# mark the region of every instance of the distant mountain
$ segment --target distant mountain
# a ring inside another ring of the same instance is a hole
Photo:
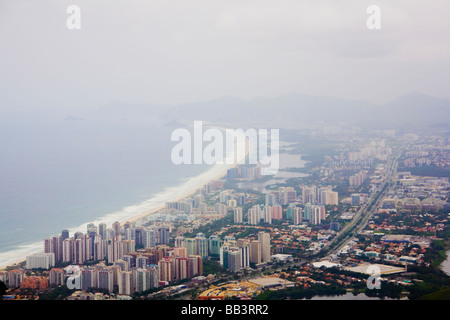
[[[273,120],[279,121],[294,120],[301,122],[321,121],[328,122],[350,122],[374,126],[409,125],[424,125],[449,123],[450,113],[450,99],[438,98],[418,93],[410,93],[394,99],[386,104],[380,105],[357,100],[348,100],[324,96],[316,96],[301,94],[292,94],[271,98],[264,98],[244,99],[228,96],[216,99],[176,105],[171,107],[148,104],[136,104],[117,102],[113,102],[96,110],[96,114],[129,117],[137,117],[146,116],[157,117],[172,126],[177,121],[186,121],[201,120],[215,123],[234,122],[244,123],[248,121],[255,122]]]
[[[236,120],[242,122],[246,120],[265,121],[269,119],[280,120],[287,120],[298,119],[300,123],[319,120],[327,122],[352,122],[384,125],[405,124],[426,124],[448,122],[450,114],[450,99],[437,98],[418,93],[410,93],[399,97],[383,105],[379,105],[357,100],[347,100],[323,96],[315,96],[300,94],[293,94],[271,98],[258,98],[246,100],[227,96],[219,99],[179,105],[173,107],[161,115],[164,120],[182,119],[193,120],[205,120],[215,122],[223,122]]]
[[[445,122],[450,123],[450,99],[438,98],[419,93],[410,93],[399,97],[389,102],[383,106],[383,112],[394,120],[404,123],[407,122],[412,124],[419,123],[429,124],[434,123],[440,123]]]
[[[345,119],[348,117],[361,112],[360,108],[367,110],[375,108],[368,103],[360,101],[347,101],[329,97],[313,96],[298,94],[292,94],[273,98],[257,98],[246,100],[227,96],[219,99],[179,105],[174,107],[162,115],[162,119],[174,119],[178,118],[194,120],[201,119],[214,122],[221,121],[231,121],[239,119],[239,121],[252,120],[261,120],[276,119],[281,120],[286,118],[291,119],[294,117],[306,121],[323,120],[327,121],[332,120],[336,120],[336,114],[339,114],[341,119]]]

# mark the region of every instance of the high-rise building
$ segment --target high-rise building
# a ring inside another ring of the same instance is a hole
[[[14,269],[9,271],[8,270],[7,281],[8,286],[10,289],[19,288],[21,283],[24,279],[26,275],[25,270],[18,269]]]
[[[176,257],[188,258],[187,257],[187,249],[184,247],[175,247],[173,251],[173,255]]]
[[[94,239],[94,244],[93,259],[98,261],[99,260],[103,260],[105,257],[105,242],[100,235],[96,235]]]
[[[55,262],[57,262],[62,261],[63,249],[62,250],[63,239],[61,235],[57,235],[52,237],[53,247],[53,252],[55,256]]]
[[[135,240],[123,240],[122,242],[121,240],[119,246],[121,246],[120,254],[119,258],[120,258],[124,255],[127,255],[132,252],[135,252]]]
[[[292,207],[293,213],[293,221],[294,225],[298,225],[302,223],[303,213],[302,208],[298,207],[294,207],[293,209]]]
[[[49,273],[49,285],[52,286],[58,286],[63,285],[65,284],[64,277],[64,270],[59,268],[52,268]]]
[[[151,248],[156,246],[156,233],[154,229],[144,229],[143,232],[143,244],[145,248]]]
[[[174,270],[175,276],[174,274],[175,281],[178,281],[183,279],[187,279],[189,276],[189,259],[187,258],[179,257],[175,257],[174,260]]]
[[[174,245],[176,247],[185,247],[185,237],[183,236],[177,236],[176,238],[175,236]]]
[[[189,257],[188,255],[189,263],[189,278],[191,278],[195,276],[201,276],[203,273],[203,260],[201,256],[197,255],[190,255]]]
[[[98,228],[98,234],[104,239],[106,239],[106,233],[107,227],[106,223],[99,223]]]
[[[108,263],[112,263],[121,258],[119,248],[119,242],[118,238],[115,237],[109,240],[108,239],[106,246],[107,250],[106,254]]]
[[[312,209],[312,204],[310,203],[306,203],[304,207],[303,214],[303,218],[308,221],[310,220],[310,217]]]
[[[83,264],[85,260],[85,241],[84,237],[83,237],[76,239],[74,245],[74,258],[73,262],[76,264]]]
[[[148,278],[147,285],[149,289],[158,287],[159,285],[159,272],[158,265],[154,264],[148,266],[147,269],[149,277]]]
[[[135,240],[135,228],[131,227],[127,227],[129,228],[124,228],[124,240]]]
[[[314,186],[310,187],[308,187],[304,186],[302,189],[302,204],[306,204],[309,203],[314,204],[316,201],[316,189]]]
[[[132,292],[132,283],[133,275],[132,277],[133,272],[131,271],[119,271],[118,287],[119,291],[118,289],[119,294],[131,295],[132,294],[134,290]]]
[[[243,222],[243,217],[242,208],[240,207],[236,207],[238,208],[234,208],[234,222],[235,224],[239,224]]]
[[[134,289],[135,291],[140,292],[156,287],[155,283],[155,279],[154,277],[155,273],[150,267],[149,269],[145,268],[137,268],[133,270],[134,278],[134,283],[135,281]]]
[[[328,204],[331,205],[337,205],[339,204],[338,197],[338,192],[331,191],[330,194],[330,200]]]
[[[215,211],[219,214],[223,215],[227,213],[227,206],[225,204],[221,203],[216,203],[215,206]]]
[[[136,267],[136,257],[135,257],[131,255],[125,255],[120,259],[122,260],[126,262],[127,262],[128,265],[130,269]]]
[[[232,247],[227,253],[227,257],[228,261],[227,265],[227,269],[231,271],[232,272],[236,272],[240,270],[241,266],[241,259],[240,252],[239,248],[235,247]]]
[[[86,234],[82,236],[84,237],[79,238],[81,239],[84,246],[83,253],[83,261],[90,260],[92,259],[93,255],[93,243],[91,243],[93,239],[91,237],[89,234]],[[95,234],[94,237],[95,239]]]
[[[81,237],[85,236],[84,235],[82,232],[78,231],[79,232],[75,232],[74,235],[75,240],[80,238]]]
[[[265,205],[267,206],[271,206],[279,203],[277,202],[275,194],[271,193],[270,193],[266,195],[265,200]]]
[[[286,209],[286,219],[290,221],[293,220],[293,210],[294,206],[293,204],[289,204],[289,205]]]
[[[114,266],[119,266],[121,271],[127,271],[131,268],[129,268],[129,263],[126,261],[122,259],[121,259],[114,261]]]
[[[74,261],[74,248],[75,240],[72,236],[72,238],[68,238],[63,241],[63,261],[66,262],[70,262]]]
[[[277,220],[282,220],[282,209],[281,205],[276,205],[272,207],[272,219]]]
[[[127,290],[128,281],[127,277],[130,277],[130,285],[129,283],[131,293],[138,292],[143,292],[141,291],[147,290],[146,285],[146,273],[145,269],[139,268],[132,268],[134,269],[130,270],[131,275],[127,274],[124,274],[120,275],[119,280],[119,294],[121,290],[123,291]],[[125,279],[122,277],[125,276]]]
[[[258,240],[261,244],[261,253],[262,261],[265,262],[270,262],[271,251],[270,246],[270,234],[265,232],[258,232]]]
[[[187,250],[187,255],[192,255],[196,254],[197,250],[197,246],[196,239],[194,238],[185,238],[185,240],[184,244]]]
[[[353,206],[361,205],[360,204],[360,194],[352,194],[351,197],[351,201]]]
[[[213,235],[209,237],[209,250],[211,257],[218,258],[220,255],[220,248],[222,245],[222,241],[220,237],[216,235]]]
[[[239,250],[240,262],[240,268],[245,268],[249,267],[250,263],[250,247],[248,242],[243,245],[238,246]]]
[[[98,282],[97,278],[98,272],[99,271],[94,268],[90,268],[86,267],[88,268],[82,268],[81,273],[81,289],[84,290],[89,290],[93,288],[97,288],[98,286]]]
[[[290,204],[296,202],[297,198],[297,194],[293,187],[288,187],[283,189],[283,204]]]
[[[98,271],[97,277],[98,281],[98,283],[97,288],[106,290],[110,292],[112,292],[114,288],[113,289],[114,283],[114,275],[112,270],[104,268],[104,269]]]
[[[68,238],[69,238],[69,231],[67,229],[63,229],[65,230],[62,230],[61,235],[62,241],[63,241]]]
[[[238,196],[237,199],[237,205],[240,206],[245,206],[246,204],[246,195],[244,194],[242,194]]]
[[[57,235],[49,238],[44,239],[44,253],[54,253],[55,259],[55,261],[62,261],[63,257],[62,258],[63,254],[62,250],[63,242],[62,237],[61,235]]]
[[[271,206],[265,206],[263,210],[263,218],[264,222],[270,224],[272,223],[273,211],[273,207]]]
[[[159,244],[168,245],[169,243],[169,231],[170,231],[169,227],[165,227],[163,226],[158,228],[158,238],[157,243]]]
[[[254,240],[249,243],[250,250],[250,263],[253,263],[257,265],[261,263],[262,262],[261,249],[261,243],[262,242]]]
[[[203,233],[197,233],[196,238],[195,236],[196,246],[195,255],[199,255],[203,257],[207,257],[208,255],[208,241]]]
[[[110,228],[107,228],[106,231],[106,238],[103,239],[108,240],[109,240],[115,237],[116,235],[114,229]],[[119,234],[118,236],[120,236]]]
[[[145,256],[141,255],[141,256],[136,257],[136,266],[137,268],[141,268],[143,269],[147,267],[150,263],[149,258]]]
[[[321,222],[323,214],[324,206],[314,205],[310,207],[312,208],[311,209],[309,221],[312,225],[317,225],[321,224]],[[322,209],[323,207],[323,211]]]
[[[54,252],[53,245],[53,239],[51,238],[48,238],[44,239],[44,252],[47,253]]]
[[[138,247],[140,247],[144,245],[144,229],[140,227],[136,227],[138,228],[134,228],[134,235],[135,245]]]
[[[248,223],[251,225],[255,225],[259,224],[260,220],[259,215],[259,206],[254,206],[248,210],[248,214],[247,219],[248,217]]]
[[[170,282],[174,280],[174,273],[173,258],[171,257],[165,257],[158,262],[159,276],[160,281],[166,282]]]
[[[121,228],[120,223],[116,221],[112,224],[112,228],[114,231],[114,236],[120,239],[119,236],[120,238],[121,232]]]
[[[38,269],[36,268],[48,269],[56,264],[55,263],[55,254],[52,252],[48,253],[38,253],[30,255],[26,257],[26,269]]]

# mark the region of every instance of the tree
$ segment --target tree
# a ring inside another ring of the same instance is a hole
[[[7,288],[6,284],[2,281],[0,279],[0,297],[1,299],[6,292],[8,288]]]

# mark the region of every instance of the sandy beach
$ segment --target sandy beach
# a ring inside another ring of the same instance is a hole
[[[130,219],[119,221],[121,223],[130,222],[134,222],[141,218],[144,218],[161,210],[165,208],[165,204],[163,204],[158,207],[146,212],[145,212]],[[190,197],[196,193],[203,186],[207,184],[203,184],[202,186],[193,190],[189,191],[183,195],[171,201],[175,202],[182,201]],[[227,171],[225,171],[218,175],[214,178],[208,181],[207,183],[218,180],[222,179],[227,173]],[[229,169],[228,167],[227,170]]]
[[[127,222],[135,222],[140,219],[144,218],[161,210],[165,208],[165,202],[170,201],[176,202],[181,201],[195,194],[198,190],[212,181],[223,179],[229,169],[236,167],[245,160],[249,153],[249,149],[247,144],[243,158],[233,164],[225,165],[215,165],[209,170],[203,173],[197,177],[193,177],[193,179],[200,178],[202,181],[198,183],[189,190],[180,196],[163,202],[159,204],[155,207],[151,209],[130,217],[114,219],[115,221],[119,221],[121,224]],[[29,252],[24,256],[24,255],[17,259],[13,258],[8,261],[3,266],[0,261],[0,270],[3,270],[8,267],[21,263],[25,261],[25,256],[30,254],[42,252],[44,251],[42,249],[37,251]],[[216,128],[224,130],[224,128],[214,127]],[[201,177],[206,174],[205,178]],[[209,172],[211,171],[217,171],[215,172]]]

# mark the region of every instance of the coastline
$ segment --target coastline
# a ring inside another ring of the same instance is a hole
[[[189,197],[196,193],[198,190],[212,181],[223,179],[229,169],[239,166],[247,157],[249,153],[248,145],[246,144],[243,158],[238,160],[232,164],[216,164],[206,171],[196,176],[190,178],[185,182],[183,182],[178,186],[166,188],[166,189],[178,189],[182,188],[183,184],[188,183],[192,180],[199,179],[201,180],[189,189],[179,196],[173,198],[167,199],[155,207],[137,215],[131,217],[112,219],[120,222],[121,224],[127,222],[135,222],[140,219],[146,217],[159,211],[165,207],[165,202],[170,201],[180,201]],[[5,269],[13,267],[26,261],[26,256],[22,256],[21,258],[13,259],[4,265],[0,265],[0,271],[4,271]],[[41,250],[30,252],[26,255],[43,252],[42,248]],[[105,218],[114,214],[115,213],[105,215]],[[149,200],[150,201],[159,193],[151,197]],[[79,229],[79,227],[71,228],[71,230]],[[223,130],[226,128],[213,127]],[[128,208],[123,208],[121,212],[127,209]],[[94,222],[99,220],[94,218]],[[85,222],[82,226],[87,225]],[[166,191],[164,190],[160,192]]]
[[[181,196],[171,201],[176,202],[181,201],[193,195],[201,188],[209,183],[213,181],[222,179],[227,174],[227,170],[231,168],[227,168],[226,170],[210,180],[201,186],[187,192]],[[165,208],[165,204],[160,205],[160,206],[145,212],[141,214],[125,220],[119,221],[121,224],[127,222],[135,222],[140,219],[144,218],[161,210]],[[232,167],[237,166],[236,164]]]
[[[239,164],[233,164],[235,165],[228,166],[219,173],[209,177],[207,181],[195,186],[191,189],[180,196],[173,198],[167,201],[181,201],[191,196],[197,192],[201,188],[209,183],[209,182],[222,179],[227,174],[227,170],[238,165]],[[165,202],[154,208],[132,217],[117,219],[122,224],[126,222],[135,222],[140,219],[148,216],[152,214],[156,213],[165,208]],[[4,271],[6,269],[25,262],[26,258],[25,257],[12,261],[2,266],[0,264],[0,271]],[[207,175],[210,170],[215,169],[211,167],[211,169],[198,176]],[[43,251],[41,250],[39,251],[35,251],[32,253],[38,253]],[[172,188],[181,188],[179,186]],[[196,178],[199,176],[190,178]]]

